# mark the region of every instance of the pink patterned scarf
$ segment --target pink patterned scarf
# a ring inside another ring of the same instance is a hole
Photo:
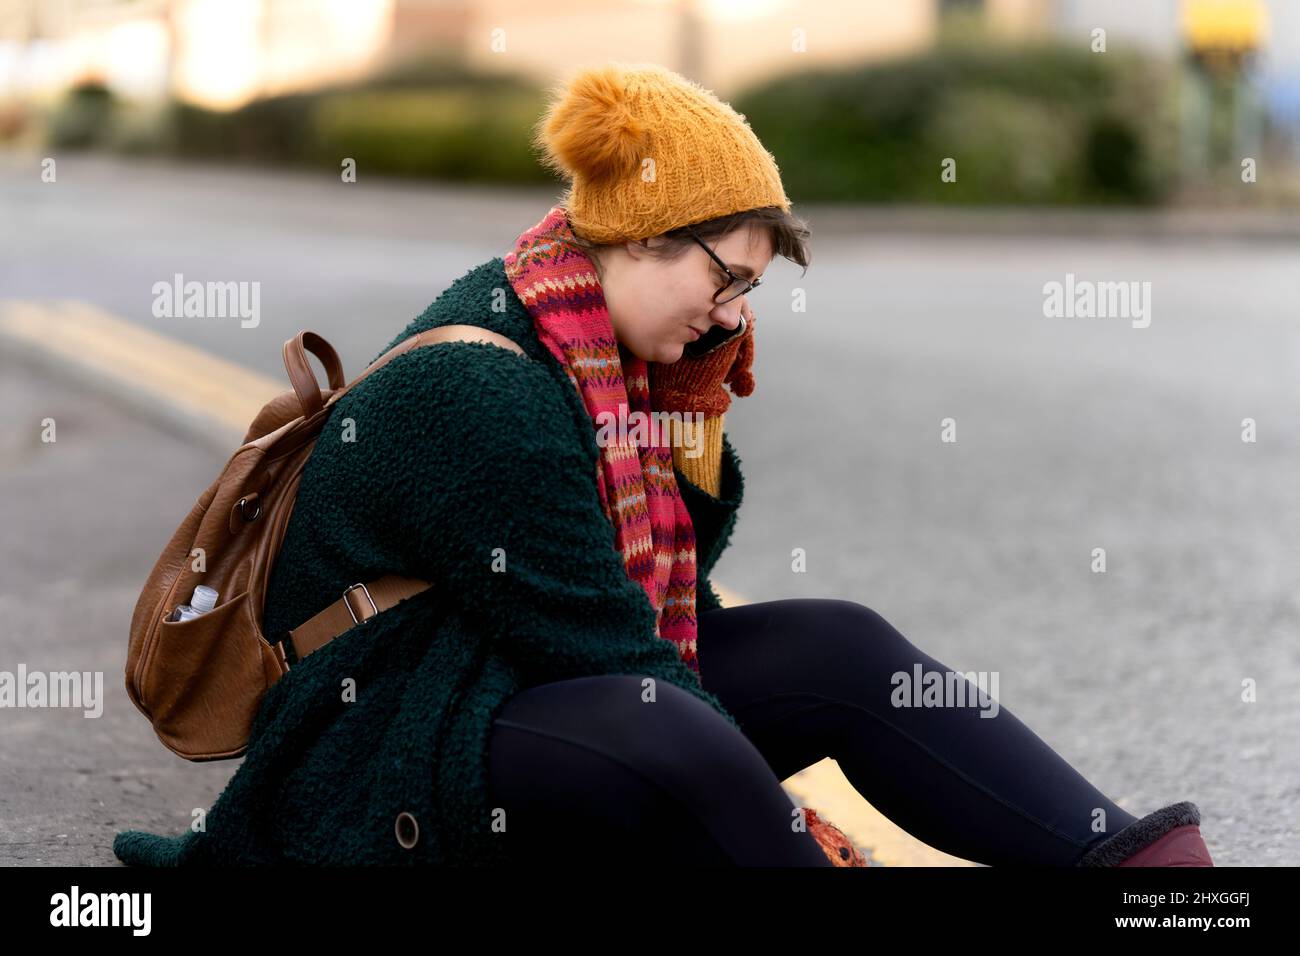
[[[599,434],[599,422],[615,422],[641,411],[648,423],[651,409],[646,360],[630,356],[624,366],[594,266],[582,250],[568,241],[574,237],[563,206],[555,205],[540,222],[520,235],[512,252],[504,257],[506,273],[515,291],[533,319],[540,339],[564,368],[579,393]],[[695,593],[696,575],[694,530],[674,475],[671,447],[657,444],[656,428],[648,428],[647,444],[634,444],[617,429],[612,440],[601,443],[596,479],[602,506],[615,531],[615,541],[629,578],[642,586],[656,614],[656,634],[674,643],[683,661],[697,674]],[[628,428],[627,435],[636,438],[639,432]]]

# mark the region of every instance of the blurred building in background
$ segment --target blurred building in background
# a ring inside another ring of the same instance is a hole
[[[0,96],[50,93],[92,76],[124,95],[175,95],[201,105],[232,108],[256,97],[357,77],[384,64],[436,47],[454,51],[478,67],[553,79],[562,69],[609,59],[650,60],[668,65],[726,95],[765,77],[808,67],[886,58],[922,49],[936,42],[944,15],[964,12],[983,16],[990,28],[1010,38],[1052,35],[1074,36],[1085,44],[1096,27],[1106,29],[1110,43],[1133,43],[1172,55],[1191,42],[1238,34],[1257,38],[1261,75],[1269,86],[1293,84],[1300,78],[1300,4],[1290,0],[911,0],[566,0],[548,5],[525,0],[0,0]]]
[[[387,63],[436,48],[451,50],[485,71],[509,71],[551,80],[560,63],[578,66],[595,59],[649,60],[670,65],[722,89],[806,63],[889,55],[923,46],[932,35],[937,7],[934,1],[794,4],[779,0],[569,0],[544,6],[521,0],[0,0],[0,94],[43,95],[89,78],[100,79],[119,94],[141,96],[173,94],[200,105],[233,108],[254,98],[356,77]]]
[[[1267,162],[1269,189],[1300,192],[1300,0],[565,0],[549,5],[526,0],[0,0],[0,142],[41,129],[50,145],[323,163],[334,155],[361,156],[377,172],[498,181],[526,180],[536,169],[525,145],[542,88],[580,68],[612,60],[665,64],[737,103],[756,90],[744,109],[780,147],[802,189],[829,198],[1036,202],[1155,199],[1171,194],[1165,186],[1229,188],[1239,166]],[[931,196],[912,164],[937,149],[963,154],[964,186]],[[809,98],[809,110],[791,110],[790,95]]]

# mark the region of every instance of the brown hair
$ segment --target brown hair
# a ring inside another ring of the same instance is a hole
[[[745,210],[691,225],[697,236],[706,241],[721,238],[736,229],[752,225],[768,231],[774,255],[784,257],[806,270],[812,261],[809,243],[811,232],[806,222],[792,213],[775,206],[769,206]],[[654,237],[661,240],[660,244],[653,248],[646,245],[647,239],[635,240],[650,254],[662,259],[675,259],[695,243],[685,225]],[[591,259],[599,277],[600,267],[598,256],[602,250],[623,243],[594,243],[575,235],[574,242]]]

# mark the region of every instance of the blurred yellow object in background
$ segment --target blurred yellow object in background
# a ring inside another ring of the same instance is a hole
[[[1189,47],[1195,51],[1225,51],[1244,52],[1256,50],[1264,45],[1268,28],[1268,12],[1262,0],[1182,0],[1182,29]]]

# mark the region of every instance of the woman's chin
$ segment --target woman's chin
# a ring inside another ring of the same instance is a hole
[[[666,344],[659,349],[659,356],[654,360],[660,364],[671,364],[676,362],[683,356],[685,343],[676,342]]]
[[[623,343],[620,348],[631,355],[649,362],[664,364],[671,364],[677,361],[683,356],[685,343],[677,342],[668,342],[653,346],[651,350],[634,349]]]

